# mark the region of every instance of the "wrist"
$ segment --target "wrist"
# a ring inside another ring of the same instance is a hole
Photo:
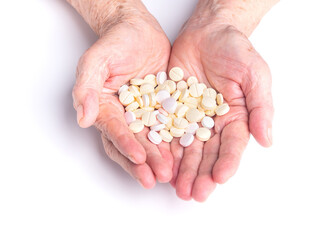
[[[233,26],[243,33],[248,37],[250,36],[253,31],[259,23],[262,18],[274,4],[275,4],[280,0],[250,0],[246,1],[232,0],[199,0],[197,7],[194,13],[187,23],[187,26],[191,26],[209,27],[207,28],[213,27],[230,25]]]
[[[133,22],[143,20],[147,14],[147,11],[143,4],[140,0],[125,0],[121,1],[115,0],[67,0],[78,12],[90,26],[95,33],[99,36],[103,36],[106,32],[116,25],[120,23],[127,22]]]

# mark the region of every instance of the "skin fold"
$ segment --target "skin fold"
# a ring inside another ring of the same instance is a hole
[[[100,131],[106,154],[146,188],[152,188],[156,182],[170,182],[175,189],[178,197],[185,200],[193,199],[200,202],[205,201],[218,184],[223,184],[236,172],[243,152],[248,142],[251,133],[262,146],[269,147],[272,143],[272,129],[273,107],[271,92],[271,75],[268,66],[251,44],[248,38],[263,16],[277,1],[230,1],[200,0],[193,14],[183,27],[172,48],[160,25],[146,9],[141,1],[133,0],[122,1],[84,0],[77,1],[69,0],[70,4],[82,15],[85,20],[100,37],[98,41],[86,51],[79,61],[77,72],[77,80],[73,90],[74,106],[77,111],[78,124],[82,127],[94,126]],[[196,76],[200,81],[222,93],[231,108],[229,113],[220,117],[215,117],[215,125],[212,138],[206,143],[196,140],[187,148],[182,148],[176,138],[170,144],[162,142],[158,147],[147,139],[147,127],[140,133],[134,134],[129,130],[124,118],[124,110],[116,95],[118,88],[133,78],[170,69],[175,66],[179,66],[185,71],[185,80],[190,76]]]

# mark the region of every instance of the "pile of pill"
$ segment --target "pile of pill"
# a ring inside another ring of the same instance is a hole
[[[227,113],[230,109],[228,104],[224,102],[223,95],[216,92],[213,88],[209,88],[203,83],[199,83],[197,78],[192,76],[185,81],[184,79],[184,72],[180,67],[175,67],[170,70],[169,75],[170,80],[167,80],[167,76],[166,72],[159,72],[156,76],[152,74],[147,75],[144,79],[135,78],[130,80],[130,85],[123,85],[118,89],[119,100],[125,108],[125,119],[133,133],[141,132],[145,126],[150,128],[148,135],[148,139],[155,144],[160,144],[162,141],[167,142],[171,142],[174,137],[180,137],[179,143],[184,147],[187,147],[193,143],[195,134],[198,140],[203,141],[208,141],[211,136],[211,130],[214,126],[214,121],[212,117],[216,115],[221,116]]]

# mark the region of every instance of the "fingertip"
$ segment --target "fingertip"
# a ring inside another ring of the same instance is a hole
[[[192,192],[192,196],[195,201],[200,202],[205,202],[216,187],[216,183],[215,183],[210,175],[205,175],[201,176],[198,176],[194,184]]]
[[[170,182],[170,181],[172,178],[172,172],[170,168],[168,167],[163,167],[157,170],[157,179],[159,182],[160,183],[166,183]]]
[[[87,128],[93,125],[94,124],[99,113],[99,95],[94,91],[90,91],[84,99],[84,102],[80,103],[77,108],[77,119],[79,126],[83,128]]]
[[[250,131],[256,140],[261,146],[266,147],[271,147],[272,145],[273,140],[272,135],[272,116],[263,114],[263,109],[256,109],[250,114],[249,125],[249,127]]]

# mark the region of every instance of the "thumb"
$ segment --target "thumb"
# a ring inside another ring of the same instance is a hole
[[[73,105],[77,112],[77,120],[80,127],[86,128],[91,126],[95,121],[98,115],[99,111],[99,99],[103,86],[104,81],[108,78],[109,72],[104,60],[102,56],[100,56],[98,50],[94,45],[91,48],[87,50],[85,54],[80,58],[77,69],[76,80],[72,93],[73,99]]]
[[[256,57],[253,64],[249,67],[248,76],[243,81],[241,85],[242,88],[246,97],[246,103],[249,114],[249,127],[250,131],[255,138],[259,144],[265,147],[270,147],[272,144],[272,122],[274,110],[273,105],[271,90],[271,74],[268,66],[262,58],[258,55],[258,60]]]

